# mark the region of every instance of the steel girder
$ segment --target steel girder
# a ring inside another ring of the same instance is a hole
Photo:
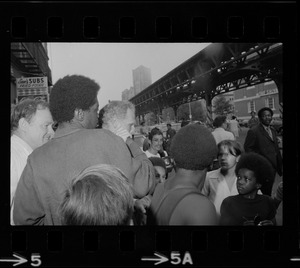
[[[272,80],[281,80],[282,74],[282,43],[231,43],[225,44],[221,43],[213,43],[174,69],[166,75],[132,98],[131,101],[135,104],[137,115],[145,114],[150,111],[155,112],[160,112],[163,108],[172,107],[176,110],[181,104],[205,98],[208,93],[211,98],[217,95],[236,90],[257,84]]]

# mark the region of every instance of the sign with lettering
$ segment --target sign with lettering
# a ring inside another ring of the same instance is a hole
[[[20,78],[17,78],[16,80],[16,84],[17,90],[27,88],[47,88],[48,86],[48,84],[47,77],[24,77]]]
[[[261,96],[265,95],[269,95],[278,93],[278,89],[276,88],[272,88],[274,89],[266,89],[262,91],[261,90],[258,94]]]

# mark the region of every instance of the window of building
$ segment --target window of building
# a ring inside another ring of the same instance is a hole
[[[252,100],[248,102],[248,113],[250,113],[252,111],[256,111],[255,106],[255,102],[256,101]]]
[[[265,99],[265,106],[271,108],[273,110],[275,110],[275,102],[274,98],[270,97],[269,97]]]

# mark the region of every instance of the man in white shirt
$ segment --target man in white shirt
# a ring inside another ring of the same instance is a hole
[[[32,151],[47,142],[53,137],[54,133],[52,126],[53,124],[53,120],[47,103],[41,100],[25,99],[13,107],[11,114],[11,180],[11,224],[14,224],[12,219],[13,205],[14,197],[18,182],[25,166],[26,166],[28,156],[30,155]]]
[[[217,146],[218,144],[218,143],[224,140],[235,140],[235,138],[232,132],[226,131],[227,127],[227,119],[225,115],[220,115],[216,117],[213,122],[213,126],[215,127],[214,131],[212,131],[212,135],[213,135],[216,141]]]

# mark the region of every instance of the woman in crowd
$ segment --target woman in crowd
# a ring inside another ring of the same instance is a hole
[[[235,169],[236,165],[243,151],[243,149],[240,143],[236,141],[230,140],[222,140],[218,145],[218,159],[220,167],[219,169],[211,171],[207,173],[203,189],[201,193],[208,197],[210,201],[214,203],[217,212],[218,218],[220,215],[220,207],[222,202],[226,197],[239,194],[236,187],[237,176],[236,178]]]

